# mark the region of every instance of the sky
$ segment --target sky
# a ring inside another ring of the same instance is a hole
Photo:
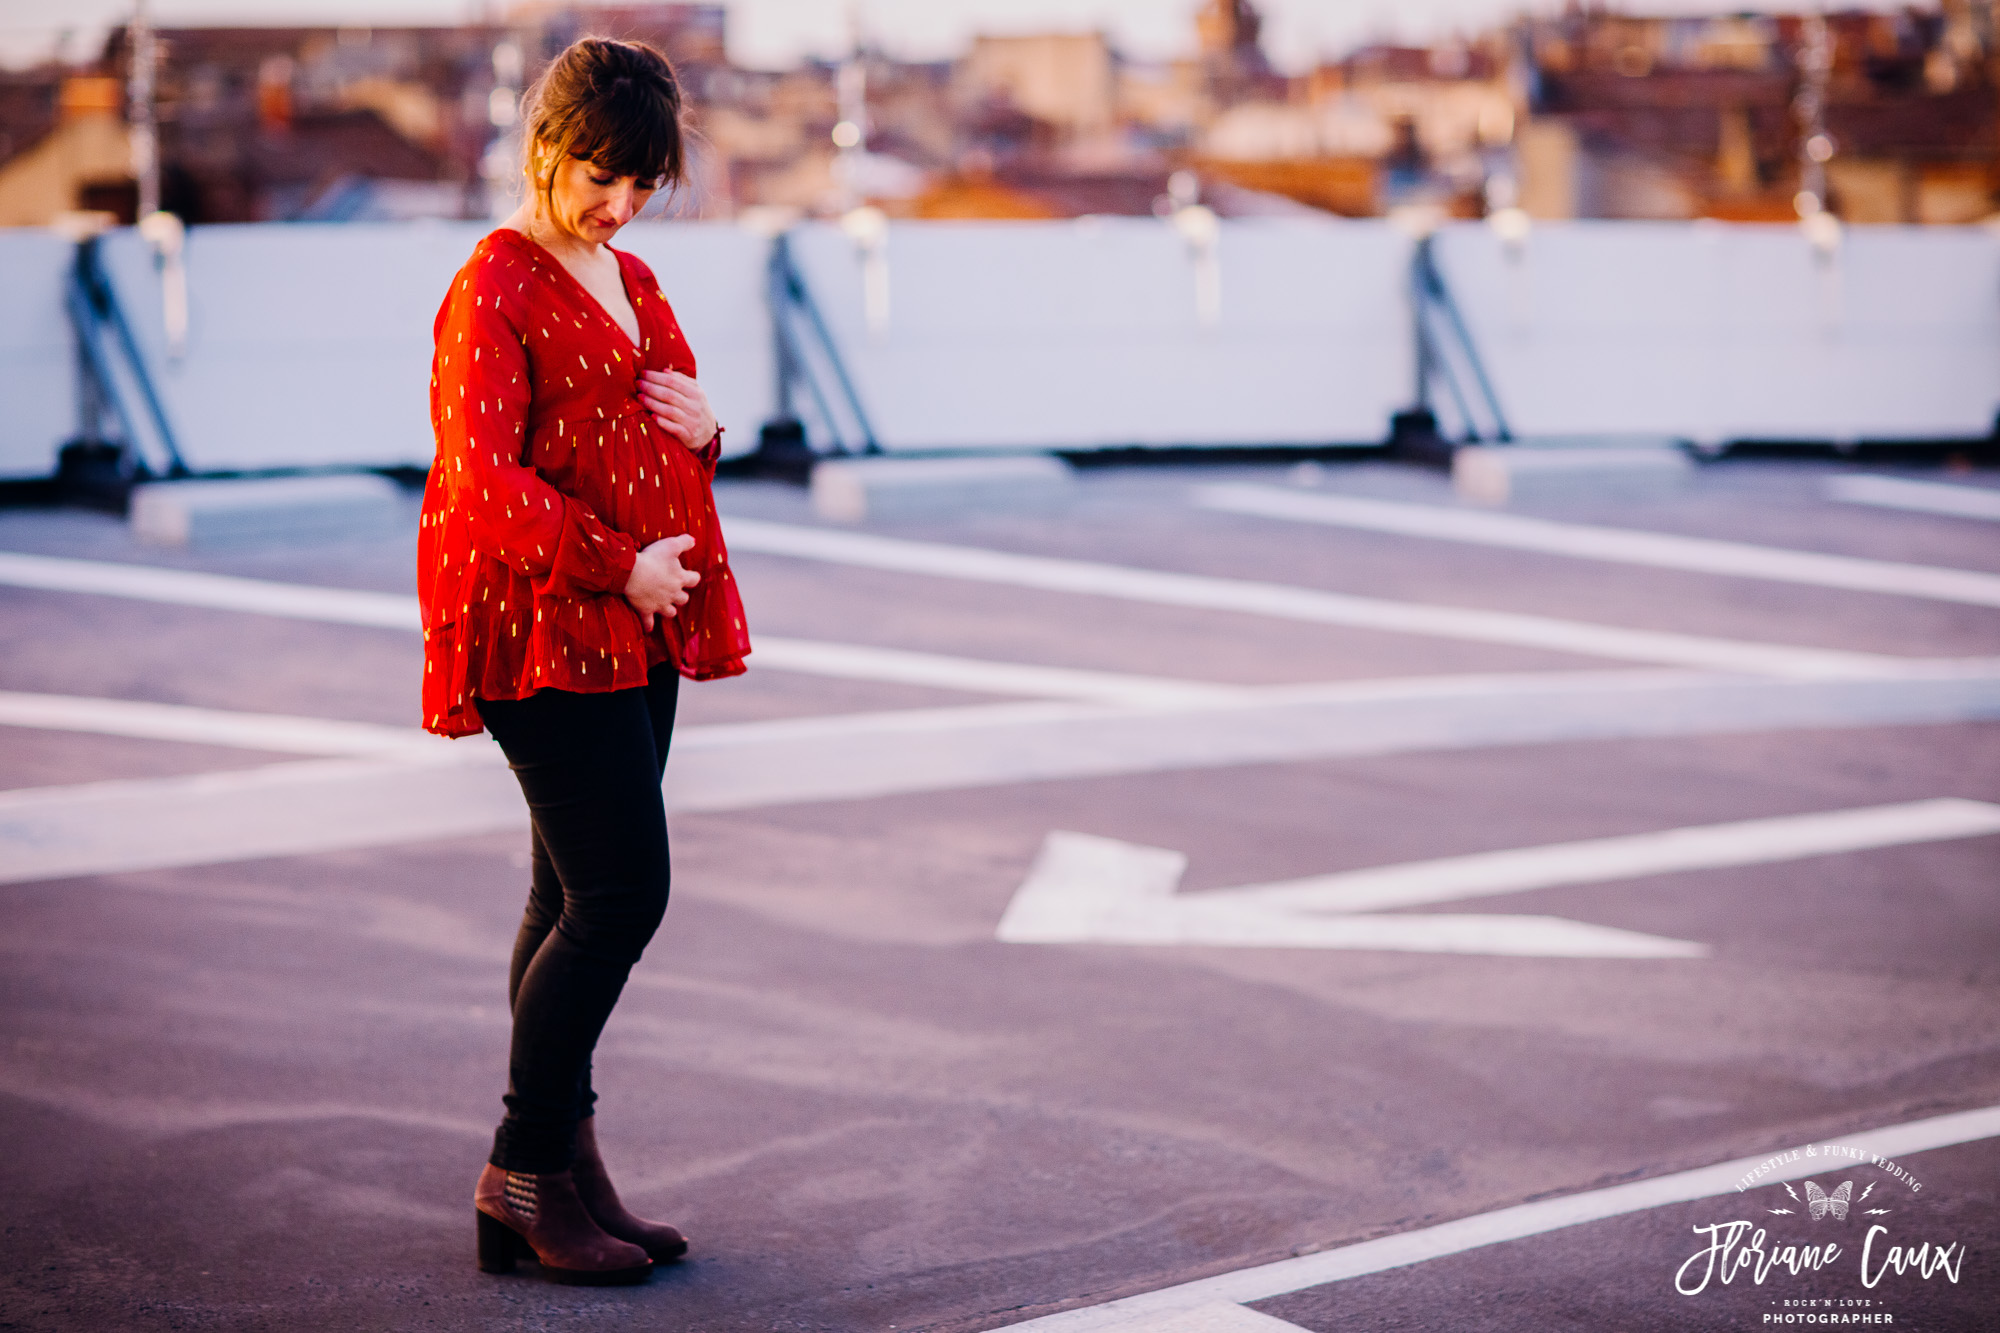
[[[1201,0],[729,0],[731,54],[739,65],[782,68],[805,56],[836,54],[847,45],[850,12],[857,9],[870,37],[899,57],[914,59],[944,58],[960,51],[973,34],[1104,28],[1127,55],[1145,60],[1185,55],[1193,46],[1192,16]],[[1481,29],[1520,11],[1554,9],[1559,0],[1259,0],[1267,19],[1265,47],[1282,69],[1298,70],[1367,41],[1385,38],[1424,41],[1453,31]],[[501,10],[503,0],[151,0],[156,22],[164,24],[450,24]],[[19,65],[61,48],[72,58],[94,50],[106,28],[130,15],[131,0],[0,0],[0,62]],[[1657,14],[1756,9],[1798,10],[1813,0],[1774,4],[1750,0],[1618,0],[1611,8]],[[1890,7],[1845,0],[1838,7]]]

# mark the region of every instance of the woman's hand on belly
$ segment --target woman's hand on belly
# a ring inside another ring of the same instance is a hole
[[[699,451],[716,435],[718,423],[704,392],[693,377],[673,371],[641,371],[638,392],[642,402],[663,430],[691,450]]]
[[[693,536],[681,535],[652,543],[638,552],[623,595],[639,614],[646,632],[652,632],[658,617],[671,617],[689,600],[689,590],[700,582],[700,575],[682,566],[679,558],[695,544]]]

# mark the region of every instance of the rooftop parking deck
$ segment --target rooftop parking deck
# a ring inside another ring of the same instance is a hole
[[[1471,524],[1438,474],[1379,463],[1082,468],[1068,512],[830,527],[786,486],[725,480],[718,493],[759,652],[747,677],[686,688],[670,777],[675,900],[600,1048],[601,1138],[630,1202],[688,1229],[694,1254],[635,1290],[588,1293],[474,1271],[468,1196],[498,1104],[507,1036],[505,958],[527,878],[520,798],[487,740],[428,744],[417,732],[412,538],[162,553],[106,515],[0,509],[0,1023],[6,1238],[0,1322],[26,1329],[995,1329],[1059,1314],[1046,1329],[1740,1329],[1821,1299],[1917,1328],[1973,1330],[1991,1315],[2000,1220],[2000,898],[2000,526],[1980,516],[2000,477],[1912,466],[1857,490],[1849,462],[1706,462],[1684,494],[1648,505],[1546,507]],[[1675,1292],[1702,1226],[1742,1216],[1786,1243],[1842,1243],[1831,1268]],[[1773,1169],[1752,1190],[1681,1175],[1811,1144],[1879,1144],[1922,1188],[1851,1160]],[[1858,1279],[1863,1233],[1879,1223],[1892,1243],[1969,1245],[1961,1277]],[[1791,1197],[1806,1178],[1894,1211],[1815,1220]]]

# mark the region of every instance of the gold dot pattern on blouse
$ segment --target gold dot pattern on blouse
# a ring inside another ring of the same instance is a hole
[[[642,336],[634,341],[577,281],[524,239],[503,230],[481,242],[439,311],[431,393],[438,451],[420,528],[419,581],[425,616],[424,719],[429,729],[453,736],[481,729],[473,698],[517,698],[544,686],[602,691],[640,685],[652,667],[667,661],[694,679],[738,674],[749,647],[739,598],[719,540],[708,482],[716,445],[697,456],[659,429],[636,396],[641,368],[695,374],[695,365],[648,270],[628,255],[619,260]],[[703,576],[687,604],[648,633],[621,594],[637,548],[684,531],[697,540],[682,562]],[[457,402],[478,404],[477,412],[454,412]]]

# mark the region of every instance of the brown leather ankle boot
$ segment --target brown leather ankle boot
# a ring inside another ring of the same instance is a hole
[[[588,1117],[579,1122],[573,1173],[577,1192],[592,1219],[609,1235],[640,1246],[657,1263],[676,1261],[688,1252],[688,1241],[678,1229],[668,1224],[642,1219],[629,1212],[621,1202],[605,1168],[594,1134],[594,1117]]]
[[[643,1281],[651,1271],[651,1261],[643,1249],[607,1234],[593,1220],[580,1199],[571,1171],[539,1175],[505,1172],[488,1163],[475,1189],[479,1268],[488,1273],[512,1273],[518,1258],[535,1257],[549,1280],[570,1285],[621,1285]]]

